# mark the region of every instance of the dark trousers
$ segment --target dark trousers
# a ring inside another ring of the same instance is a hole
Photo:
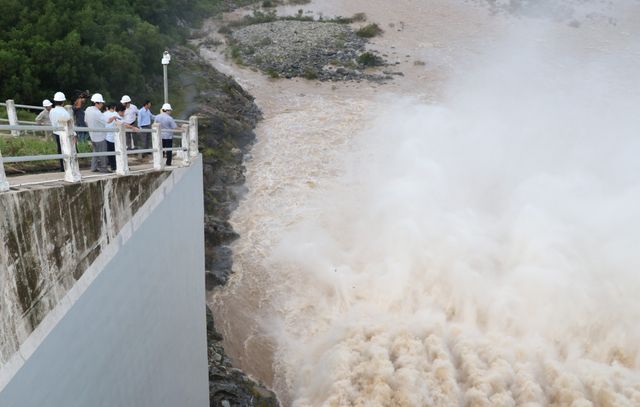
[[[115,155],[110,155],[112,156],[108,156],[108,162],[111,169],[111,170],[115,171],[116,169],[116,159]],[[107,146],[107,151],[110,152],[115,152],[115,143],[110,142],[106,140]]]
[[[162,145],[163,149],[166,148],[172,148],[173,143],[173,139],[162,139]],[[166,154],[166,166],[170,166],[172,162],[172,155],[173,155],[172,151],[168,151],[163,154]]]
[[[54,133],[54,135],[53,133],[57,146],[57,152],[58,154],[62,154],[60,138],[60,136]],[[60,171],[62,172],[66,171],[64,169],[64,164],[62,159],[60,160],[59,161]]]
[[[139,140],[137,145],[143,149],[150,149],[151,147],[151,133],[138,133],[138,136],[137,136]],[[145,129],[149,130],[153,127],[150,125],[145,125],[140,127],[141,129]]]

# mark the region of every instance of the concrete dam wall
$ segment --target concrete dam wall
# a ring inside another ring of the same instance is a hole
[[[197,158],[190,167],[123,177],[113,177],[71,185],[65,184],[0,194],[0,350],[0,406],[208,406],[208,394],[205,307],[202,175],[201,159]]]

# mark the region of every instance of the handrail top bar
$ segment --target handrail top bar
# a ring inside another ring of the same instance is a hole
[[[13,130],[36,131],[63,131],[65,127],[55,126],[51,126],[29,125],[0,125],[0,130]]]
[[[0,125],[0,130],[8,130],[41,131],[63,131],[65,127],[55,126],[27,125]],[[78,127],[74,127],[73,130],[85,132],[102,132],[106,133],[117,132],[119,128],[100,128]],[[129,131],[135,133],[151,133],[154,131],[151,129],[141,129],[137,131]],[[182,132],[182,130],[170,130],[173,132]]]
[[[14,102],[14,106],[17,108],[33,109],[44,110],[44,107],[42,106],[27,105],[21,104],[15,104]],[[0,103],[0,106],[5,106],[8,104],[4,103]]]

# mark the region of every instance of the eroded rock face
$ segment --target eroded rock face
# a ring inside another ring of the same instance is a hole
[[[107,178],[75,184],[61,184],[0,194],[0,365],[4,364],[15,352],[21,344],[63,297],[100,253],[113,239],[167,176],[169,172],[153,172],[144,174]]]
[[[206,282],[208,290],[225,285],[232,271],[232,253],[230,245],[238,236],[228,221],[244,191],[245,171],[243,160],[255,139],[254,129],[261,116],[252,96],[230,77],[219,72],[190,50],[182,48],[172,53],[180,55],[176,60],[183,64],[184,72],[197,78],[197,91],[190,107],[199,115],[199,144],[203,159],[203,171],[205,216],[204,221]],[[276,395],[260,383],[253,380],[240,370],[233,367],[222,345],[223,337],[215,330],[214,317],[207,307],[207,328],[210,406],[261,406],[270,407],[279,405]]]

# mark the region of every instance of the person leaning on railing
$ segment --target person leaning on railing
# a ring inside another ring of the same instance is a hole
[[[123,95],[120,102],[125,108],[123,119],[124,123],[134,127],[136,127],[136,123],[138,114],[138,109],[132,102],[131,98],[127,95]],[[134,132],[127,132],[126,135],[127,149],[132,150],[136,148],[136,146],[134,143]]]
[[[116,106],[116,102],[109,102],[106,107],[107,110],[103,113],[103,119],[106,128],[113,128],[115,129],[117,121],[118,115],[115,111]],[[105,133],[105,141],[107,145],[107,151],[111,152],[115,152],[115,132]],[[116,170],[116,157],[112,155],[108,156],[108,160],[109,166],[112,171]]]
[[[123,104],[119,103],[118,104],[110,103],[107,107],[107,111],[104,113],[105,127],[110,128],[115,128],[117,124],[121,122],[124,123],[125,128],[133,130],[134,132],[138,132],[139,128],[133,125],[123,122],[126,108]],[[105,141],[107,141],[107,151],[115,151],[115,132],[106,133]],[[116,161],[115,156],[109,156],[109,161],[110,167],[114,172],[116,169]]]
[[[62,107],[66,99],[65,95],[61,92],[57,92],[54,96],[54,101],[53,103],[54,107],[49,113],[49,118],[52,125],[56,127],[61,126],[60,121],[65,122],[69,121],[71,118],[70,114]],[[57,147],[57,153],[62,154],[61,144],[60,141],[60,137],[64,135],[64,131],[55,131],[53,132]],[[63,160],[60,160],[60,171],[64,172],[64,167]]]
[[[35,120],[36,124],[44,126],[51,126],[51,122],[49,116],[51,110],[53,105],[47,98],[41,103],[44,108],[37,116]],[[46,131],[42,133],[44,133],[45,137],[51,133]]]
[[[51,126],[51,122],[49,116],[49,114],[52,109],[53,104],[47,99],[46,99],[41,103],[44,108],[37,116],[35,120],[35,121],[38,125],[47,126]]]
[[[87,108],[84,113],[84,119],[88,128],[105,128],[105,122],[102,110],[105,102],[102,95],[97,93],[90,98],[93,105]],[[89,131],[89,135],[91,140],[92,146],[94,152],[107,152],[107,143],[105,139],[105,133],[93,131]],[[107,167],[107,156],[94,157],[91,159],[91,172],[111,172]]]
[[[173,148],[173,134],[172,130],[177,128],[177,125],[174,119],[170,116],[172,109],[170,104],[166,103],[162,104],[161,113],[155,117],[155,122],[160,124],[161,131],[162,145],[163,149],[166,148]],[[170,166],[172,162],[172,151],[166,151],[166,165]]]

